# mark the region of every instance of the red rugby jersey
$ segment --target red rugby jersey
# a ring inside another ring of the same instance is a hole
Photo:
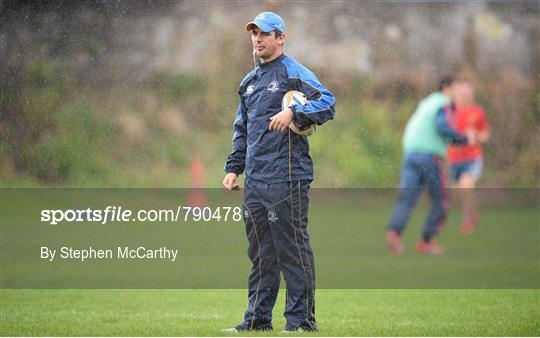
[[[480,132],[489,130],[490,126],[483,109],[477,105],[470,105],[472,106],[456,108],[454,117],[451,122],[452,127],[462,134],[465,134],[467,130],[471,129]],[[452,145],[448,147],[447,153],[448,159],[451,164],[459,163],[460,162],[474,160],[482,157],[483,153],[480,145],[471,146],[469,145]]]

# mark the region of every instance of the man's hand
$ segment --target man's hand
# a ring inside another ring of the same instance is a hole
[[[239,190],[240,188],[238,184],[236,183],[237,177],[238,176],[234,173],[231,172],[226,174],[223,180],[223,187],[230,191],[233,190]]]
[[[478,144],[479,143],[478,134],[475,130],[471,129],[470,129],[466,131],[467,141],[468,139],[468,144],[473,146]]]
[[[478,139],[479,143],[486,143],[489,139],[490,135],[490,131],[488,130],[484,130],[486,131],[480,131],[478,134]]]
[[[279,132],[283,132],[286,131],[289,125],[293,119],[293,113],[291,109],[290,108],[286,108],[286,109],[273,116],[270,118],[271,122],[270,121],[269,129],[270,131],[275,130]]]

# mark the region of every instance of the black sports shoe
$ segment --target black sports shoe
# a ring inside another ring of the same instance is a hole
[[[251,325],[246,323],[243,323],[236,326],[236,327],[219,330],[224,333],[238,333],[244,331],[270,331],[274,329],[271,325],[256,327],[251,327]]]
[[[280,334],[300,333],[305,332],[317,332],[318,330],[317,326],[316,325],[313,327],[302,327],[302,326],[294,328],[285,328],[285,330],[281,331]]]

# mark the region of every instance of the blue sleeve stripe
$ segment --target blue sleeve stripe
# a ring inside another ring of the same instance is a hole
[[[335,114],[335,97],[320,83],[315,74],[292,58],[287,57],[282,60],[282,64],[286,67],[288,80],[298,81],[299,88],[298,89],[308,96],[309,102],[303,106],[295,106],[295,121],[301,125],[305,123],[309,125],[308,119],[312,123],[316,123],[320,125],[333,118]]]
[[[319,97],[315,100],[318,101],[326,95],[332,99],[329,105],[335,104],[335,97],[327,90],[323,87],[312,72],[292,58],[291,57],[287,57],[282,60],[282,62],[286,67],[289,79],[297,79],[308,85],[319,93]]]
[[[301,78],[297,77],[289,77],[289,79],[297,79],[301,81],[307,85],[308,85],[319,93],[319,97],[315,100],[320,100],[323,96],[323,95],[322,91],[311,84],[305,81]]]

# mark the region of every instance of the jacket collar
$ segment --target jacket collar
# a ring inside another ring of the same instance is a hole
[[[282,53],[276,58],[270,61],[265,63],[261,63],[259,66],[264,69],[265,68],[271,67],[273,65],[278,63],[286,57],[285,54]]]

